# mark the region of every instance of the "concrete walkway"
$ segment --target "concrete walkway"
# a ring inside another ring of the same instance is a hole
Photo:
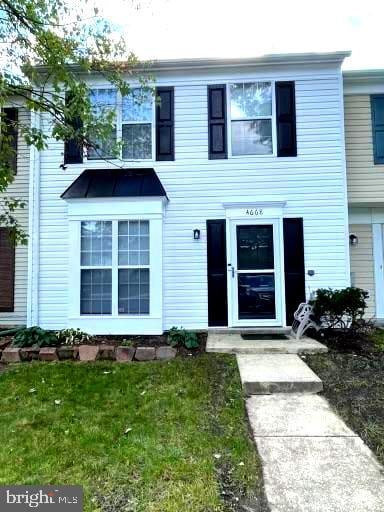
[[[316,393],[322,390],[322,382],[297,354],[307,352],[325,352],[327,348],[309,339],[302,341],[245,341],[237,334],[209,334],[207,348],[211,351],[236,353],[244,392],[247,396],[246,405],[253,434],[263,465],[265,491],[271,512],[384,512],[384,470],[368,447],[332,410],[327,401]]]
[[[244,391],[248,396],[246,405],[253,434],[263,465],[265,491],[271,512],[384,512],[384,471],[363,441],[333,412],[325,399],[313,393],[322,389],[321,381],[297,355],[270,354],[266,355],[237,355]]]

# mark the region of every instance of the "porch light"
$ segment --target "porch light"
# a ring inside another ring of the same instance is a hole
[[[358,245],[359,240],[357,236],[358,235],[352,234],[350,234],[349,238],[350,244],[351,246],[355,246]]]
[[[193,232],[193,236],[194,240],[199,240],[200,238],[200,230],[198,229],[194,229]]]

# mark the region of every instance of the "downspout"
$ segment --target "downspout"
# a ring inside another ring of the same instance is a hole
[[[31,144],[30,149],[29,183],[28,232],[28,279],[27,302],[27,327],[39,324],[39,218],[40,196],[40,152]],[[41,116],[39,112],[31,111],[31,126],[39,130],[41,123]]]

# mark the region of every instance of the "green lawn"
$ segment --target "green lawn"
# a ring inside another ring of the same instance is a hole
[[[235,359],[230,356],[206,354],[165,363],[159,362],[127,364],[100,362],[91,364],[71,363],[33,363],[16,365],[0,375],[0,484],[83,484],[86,497],[85,511],[148,512],[199,512],[244,510],[236,507],[237,497],[261,496],[260,465],[248,433],[244,407]]]

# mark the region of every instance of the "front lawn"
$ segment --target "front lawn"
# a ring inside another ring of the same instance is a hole
[[[263,502],[260,464],[248,432],[242,395],[235,359],[230,356],[205,354],[164,363],[160,362],[123,364],[103,362],[93,363],[33,363],[16,365],[0,375],[0,484],[79,484],[84,487],[86,499],[85,511],[132,512],[204,512],[241,510],[239,503],[259,503]]]
[[[323,381],[324,387],[324,395],[335,409],[345,421],[368,445],[376,454],[379,460],[384,464],[384,331],[376,331],[371,338],[371,342],[363,344],[361,350],[340,351],[333,347],[328,354],[322,354],[310,356],[306,356],[305,360]]]

